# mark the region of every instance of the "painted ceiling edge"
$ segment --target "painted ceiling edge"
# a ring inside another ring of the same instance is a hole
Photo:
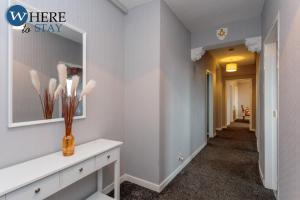
[[[118,0],[111,0],[109,1],[124,13],[124,14],[128,14],[128,10],[125,5]]]

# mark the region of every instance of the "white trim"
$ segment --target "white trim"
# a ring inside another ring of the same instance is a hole
[[[222,129],[224,129],[229,128],[227,126],[223,126]]]
[[[41,120],[22,122],[18,122],[14,123],[13,120],[13,97],[12,93],[13,85],[13,46],[12,33],[11,28],[12,26],[8,24],[8,127],[10,128],[26,126],[30,126],[40,124],[45,124],[50,123],[61,122],[65,120],[62,118],[58,118],[46,120],[43,119]],[[86,49],[87,45],[86,38],[86,32],[79,28],[67,23],[63,23],[63,26],[67,27],[82,34],[82,46],[83,50],[82,55],[83,56],[82,63],[82,69],[83,73],[82,78],[82,83],[84,87],[86,84],[86,54],[87,50]],[[15,3],[20,4],[24,6],[28,9],[34,11],[41,11],[27,4],[17,0],[8,0],[8,8],[12,3],[17,4]],[[83,115],[81,116],[74,117],[75,120],[80,119],[85,119],[87,116],[86,101],[86,97],[83,97],[82,103],[83,105]]]
[[[29,126],[43,124],[59,122],[65,121],[64,120],[63,118],[56,118],[56,119],[40,120],[25,122],[11,123],[10,122],[8,127],[11,128],[21,127],[25,126]],[[75,120],[84,119],[88,118],[87,117],[83,115],[84,116],[78,116],[74,117]]]
[[[108,194],[114,190],[114,183],[110,183],[112,184],[107,185],[102,191],[104,194]],[[125,180],[126,182],[125,178],[125,174],[123,174],[120,178],[120,184],[122,184]]]
[[[124,180],[135,184],[148,189],[156,192],[159,192],[160,186],[158,184],[154,183],[151,182],[140,178],[136,177],[126,174],[122,175],[124,176]]]
[[[205,53],[206,52],[204,48],[203,47],[199,47],[197,48],[191,49],[191,60],[194,62],[199,61]]]
[[[107,185],[102,191],[104,194],[108,194],[114,190],[114,183],[110,183],[112,184]],[[120,178],[120,184],[121,184],[126,181],[125,178],[125,174],[123,174]]]
[[[159,192],[163,191],[164,188],[179,174],[193,159],[196,156],[200,153],[207,144],[207,142],[206,142],[203,144],[195,151],[176,169],[165,179],[160,183],[159,188]]]
[[[125,14],[129,14],[127,13],[129,12],[126,6],[118,0],[110,0],[113,5],[114,5],[119,9]]]
[[[260,162],[258,161],[259,162],[258,167],[259,165],[259,172],[261,180],[263,184],[264,185],[265,185],[264,181],[265,183],[264,178],[264,176],[261,170]]]
[[[260,35],[259,37],[255,37],[247,38],[245,40],[245,44],[249,51],[254,53],[257,52],[259,53],[261,51],[262,45],[262,38]]]
[[[217,131],[222,131],[224,129],[222,128],[216,128]]]
[[[110,184],[103,189],[102,191],[104,194],[108,194],[114,190],[114,183],[112,183]]]
[[[120,179],[120,183],[122,183],[125,181],[127,181],[159,193],[163,191],[163,190],[179,173],[191,162],[194,157],[198,155],[201,151],[207,144],[207,142],[206,142],[203,144],[196,150],[187,158],[186,158],[184,162],[179,166],[165,179],[159,184],[153,183],[149,181],[127,174],[123,174]],[[103,189],[103,193],[106,194],[110,193],[114,188],[113,182]]]
[[[264,103],[265,107],[265,126],[264,134],[265,142],[264,140],[265,156],[264,154],[265,172],[264,183],[265,187],[270,189],[277,190],[278,188],[278,180],[277,182],[278,174],[278,141],[279,119],[279,75],[279,70],[278,72],[279,64],[279,29],[279,14],[278,14],[264,41],[263,47],[264,47],[264,84],[265,99]],[[276,38],[277,41],[270,41],[270,38],[276,29],[277,27]],[[272,59],[276,53],[277,60],[272,60]],[[275,81],[277,85],[275,87]],[[276,63],[276,66],[273,65]],[[276,95],[276,98],[273,96]]]
[[[250,128],[250,131],[255,132],[256,132],[256,129]]]
[[[274,190],[273,189],[273,193],[274,195],[276,200],[280,200],[279,199],[278,191]]]

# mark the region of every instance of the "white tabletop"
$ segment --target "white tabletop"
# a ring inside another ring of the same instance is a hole
[[[61,151],[35,159],[6,168],[0,170],[0,197],[8,193],[41,179],[56,173],[71,166],[105,152],[118,147],[122,145],[122,142],[103,139],[99,139],[91,142],[76,146],[74,155],[69,157],[64,157]]]

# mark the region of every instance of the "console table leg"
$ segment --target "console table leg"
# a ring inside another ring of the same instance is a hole
[[[120,163],[119,159],[115,162],[114,167],[114,180],[115,178],[114,183],[114,196],[115,200],[120,200]]]
[[[103,190],[103,171],[101,168],[99,171],[98,169],[97,176],[97,187],[99,192],[102,192]]]

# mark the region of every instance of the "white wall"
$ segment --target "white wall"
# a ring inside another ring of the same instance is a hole
[[[280,0],[267,0],[264,7],[262,19],[263,23],[263,33],[264,37],[271,26],[278,12],[280,11],[280,39],[279,44],[280,48],[279,63],[279,131],[279,144],[279,175],[278,179],[279,189],[279,199],[284,200],[294,200],[299,199],[300,193],[299,189],[300,185],[300,173],[299,169],[300,163],[300,157],[298,156],[300,153],[300,137],[299,133],[300,125],[299,121],[300,105],[299,107],[300,98],[298,86],[300,85],[300,81],[299,77],[300,71],[298,64],[300,61],[299,53],[300,49],[300,23],[300,1],[292,0],[278,1]]]
[[[238,84],[238,118],[242,119],[242,114],[241,105],[243,105],[245,109],[248,107],[251,113],[252,90],[252,84],[250,80],[249,82],[239,83]],[[252,116],[252,113],[251,114]]]
[[[123,80],[124,36],[124,15],[107,0],[89,0],[88,4],[85,0],[73,0],[71,4],[69,0],[26,0],[25,2],[34,6],[41,10],[62,11],[66,11],[67,22],[87,31],[87,79],[94,78],[97,82],[97,87],[87,99],[87,119],[75,121],[73,130],[75,135],[76,143],[79,144],[102,137],[119,140],[123,140],[123,105],[124,93]],[[1,96],[0,101],[0,168],[4,167],[54,152],[60,150],[64,127],[62,122],[36,126],[7,129],[8,121],[8,103],[7,99],[8,89],[8,68],[7,51],[8,47],[7,24],[4,17],[0,17],[0,92]],[[96,189],[96,180],[95,176],[90,176],[49,199],[80,200],[93,193]],[[0,1],[0,12],[5,14],[7,7],[7,1]]]
[[[160,107],[159,103],[160,57],[160,0],[154,0],[154,1],[132,9],[125,18],[125,88],[125,134],[124,157],[126,169],[126,173],[133,176],[155,183],[159,183],[159,111]]]
[[[178,154],[180,153],[186,158],[202,145],[206,143],[205,126],[205,70],[197,68],[193,68],[190,57],[190,33],[177,18],[163,1],[155,0],[154,1],[132,9],[126,17],[125,46],[125,140],[124,156],[126,171],[129,175],[140,178],[158,185],[176,169],[182,163],[178,161]]]
[[[205,133],[201,131],[201,127],[191,122],[196,122],[200,123],[201,118],[200,115],[202,110],[199,108],[200,102],[197,97],[200,93],[200,84],[194,79],[196,72],[193,68],[190,55],[190,33],[171,11],[163,0],[161,3],[161,51],[160,64],[161,68],[160,85],[160,145],[160,182],[166,178],[178,167],[182,164],[178,159],[180,153],[184,158],[188,157],[202,145],[206,142],[204,139]]]

